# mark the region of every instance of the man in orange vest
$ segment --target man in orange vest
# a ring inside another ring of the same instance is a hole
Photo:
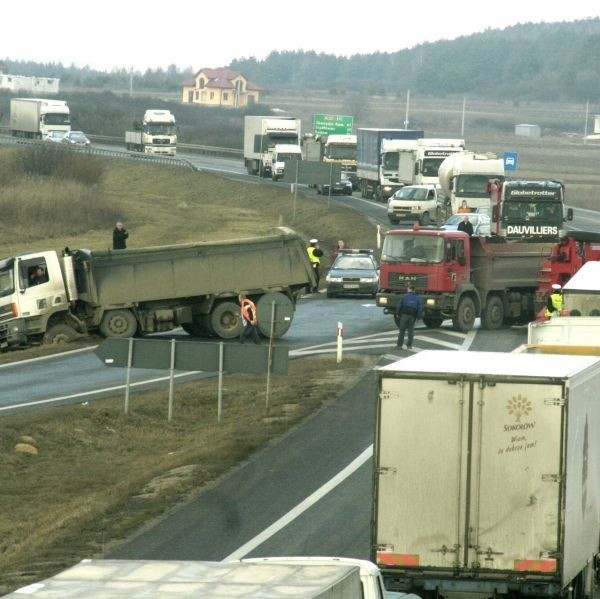
[[[240,294],[239,297],[242,320],[243,325],[240,335],[240,341],[242,344],[247,340],[251,340],[256,344],[260,344],[259,332],[257,325],[257,308],[253,301],[247,298],[244,294]]]

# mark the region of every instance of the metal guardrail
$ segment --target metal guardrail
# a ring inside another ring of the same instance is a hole
[[[235,158],[241,158],[244,150],[235,148],[223,148],[223,147],[194,144],[178,143],[177,148],[188,152],[216,156]],[[124,138],[112,136],[98,135],[91,135],[87,134],[88,138],[92,141],[103,144],[125,146]],[[10,128],[5,126],[0,126],[0,133],[4,135],[10,136]],[[15,138],[21,141],[30,141],[20,138]],[[143,155],[147,157],[149,155]]]

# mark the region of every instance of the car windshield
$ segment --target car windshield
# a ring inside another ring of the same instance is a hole
[[[87,139],[83,132],[77,131],[72,131],[69,135],[70,138],[78,140],[82,140],[82,141]]]
[[[466,214],[456,214],[451,216],[445,221],[444,225],[458,225],[464,218]],[[471,224],[475,225],[479,222],[481,215],[477,213],[471,213],[467,215]]]
[[[444,258],[444,238],[432,235],[399,235],[387,234],[384,240],[381,261],[400,262],[442,262]]]
[[[427,188],[409,187],[404,187],[397,191],[394,195],[394,199],[401,200],[424,200],[427,198],[427,194],[429,190]]]
[[[372,259],[367,256],[354,256],[344,255],[337,258],[332,268],[336,269],[347,270],[351,269],[354,270],[374,270],[376,267]]]

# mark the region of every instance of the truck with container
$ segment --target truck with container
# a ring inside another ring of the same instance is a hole
[[[33,139],[43,139],[52,133],[65,134],[71,131],[70,111],[66,101],[51,99],[21,98],[12,98],[10,102],[10,128],[12,136]]]
[[[453,152],[440,163],[438,171],[438,179],[448,203],[449,214],[456,214],[465,201],[468,208],[474,211],[479,208],[488,208],[491,212],[491,204],[489,184],[490,180],[505,181],[504,161],[495,154],[470,151]]]
[[[0,348],[18,347],[40,339],[49,342],[69,341],[79,334],[99,332],[103,337],[125,337],[171,330],[180,326],[192,336],[228,339],[239,337],[242,326],[238,295],[243,293],[257,304],[259,331],[266,336],[280,337],[290,328],[298,295],[316,284],[303,239],[291,229],[279,226],[263,236],[155,247],[98,251],[66,249],[61,253],[54,251],[32,251],[0,260]],[[33,283],[29,277],[40,270],[44,276]]]
[[[177,140],[177,127],[175,117],[169,110],[150,109],[145,111],[142,122],[134,123],[134,131],[125,131],[125,144],[127,150],[141,152],[147,154],[154,154],[172,156],[176,156]]]
[[[397,223],[404,220],[416,221],[421,225],[426,226],[432,223],[441,223],[445,214],[445,202],[440,186],[435,184],[417,184],[401,187],[387,200],[387,213],[390,223]]]
[[[451,319],[455,330],[466,332],[473,328],[475,318],[480,317],[482,328],[497,329],[505,325],[524,324],[534,319],[539,307],[536,303],[542,259],[549,253],[551,245],[545,242],[508,243],[502,238],[470,236],[461,231],[413,228],[412,230],[389,230],[384,237],[380,261],[379,289],[375,302],[387,313],[394,314],[397,301],[406,290],[408,284],[413,284],[416,291],[422,295],[424,304],[423,322],[427,327],[438,328],[445,319]]]
[[[371,587],[371,593],[364,593],[361,578],[361,566],[353,560],[322,558],[314,563],[304,558],[291,558],[287,561],[249,560],[215,562],[203,561],[86,559],[56,575],[44,580],[19,589],[6,597],[21,597],[25,595],[42,598],[69,597],[88,597],[98,599],[142,597],[203,597],[213,599],[231,599],[238,596],[247,599],[384,599],[381,588]],[[371,563],[371,570],[380,578],[378,569]]]
[[[425,350],[377,370],[376,427],[373,464],[372,560],[380,567],[387,590],[412,591],[424,599],[581,599],[593,597],[595,569],[599,553],[600,515],[600,402],[596,401],[600,380],[600,358],[592,356]]]
[[[439,183],[438,171],[441,164],[449,155],[465,150],[465,139],[423,138],[407,142],[405,147],[399,148],[399,182],[405,185],[425,185],[430,184],[435,185]]]
[[[398,189],[403,185],[399,180],[399,151],[406,146],[405,140],[416,140],[424,137],[424,130],[400,129],[359,128],[357,132],[357,152],[356,156],[357,166],[356,175],[362,198],[374,198],[378,201],[385,201]]]
[[[496,195],[497,199],[491,208],[492,232],[507,239],[523,241],[530,240],[546,240],[556,242],[566,235],[565,222],[573,219],[573,210],[565,205],[565,190],[563,182],[552,180],[506,180],[497,184],[499,188]]]
[[[248,174],[263,177],[273,177],[273,153],[277,154],[276,145],[294,146],[294,153],[301,155],[302,151],[300,143],[301,139],[301,120],[293,117],[262,116],[248,115],[244,117],[244,164]]]

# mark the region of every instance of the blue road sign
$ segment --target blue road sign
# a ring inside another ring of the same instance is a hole
[[[516,171],[518,167],[518,152],[504,152],[503,155],[504,165],[505,171]]]

